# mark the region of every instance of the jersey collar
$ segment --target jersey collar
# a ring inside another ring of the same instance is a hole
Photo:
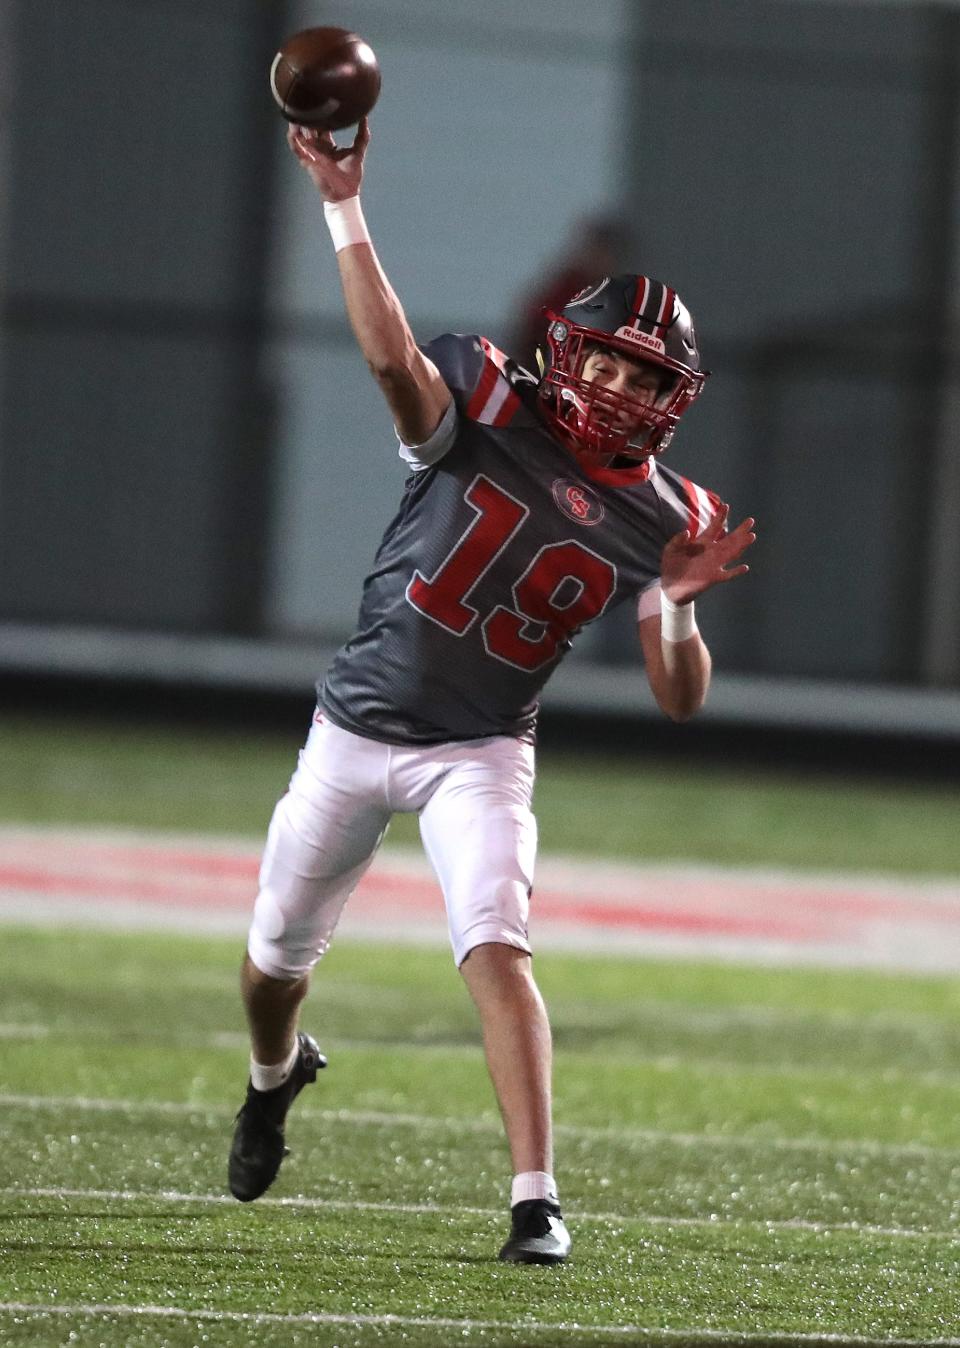
[[[592,481],[606,486],[619,487],[633,485],[647,481],[653,468],[653,459],[649,458],[638,462],[634,461],[630,467],[601,466],[591,463],[588,459],[579,457],[564,445],[566,451],[577,465],[583,474]]]

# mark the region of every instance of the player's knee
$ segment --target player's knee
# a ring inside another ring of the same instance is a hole
[[[458,970],[465,976],[476,971],[487,971],[491,974],[508,978],[528,975],[531,967],[531,950],[524,933],[490,933],[478,932],[454,943],[454,952]]]
[[[506,961],[516,958],[509,953],[515,950],[522,955],[530,953],[527,926],[529,910],[529,890],[526,880],[510,877],[476,879],[463,894],[454,893],[447,901],[451,940],[458,968],[473,950],[486,946],[501,947],[505,953],[484,957]]]
[[[248,940],[248,960],[266,978],[288,983],[306,977],[329,947],[331,931],[319,928],[315,919],[290,920],[269,891],[261,891],[256,903]]]
[[[470,948],[462,960],[461,968],[472,958],[472,968],[481,965],[510,974],[517,973],[524,973],[530,968],[531,958],[529,950],[503,941],[485,941]]]
[[[289,947],[279,942],[266,942],[259,939],[255,932],[251,931],[248,944],[248,956],[262,974],[264,982],[292,984],[299,980],[305,980],[325,952],[326,944],[321,948]]]
[[[306,994],[309,970],[300,973],[291,971],[282,959],[268,959],[264,952],[258,952],[258,957],[271,967],[263,970],[247,949],[241,973],[241,983],[255,993],[276,990],[295,992],[298,984],[302,984],[301,997]],[[281,972],[271,972],[275,969]]]

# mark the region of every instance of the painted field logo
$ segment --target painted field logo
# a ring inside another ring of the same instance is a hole
[[[554,481],[552,491],[556,503],[563,513],[576,522],[585,525],[597,525],[604,516],[603,504],[593,491],[585,485],[568,479],[559,478]]]

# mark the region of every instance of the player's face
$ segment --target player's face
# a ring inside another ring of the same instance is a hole
[[[606,348],[594,347],[588,353],[583,365],[582,378],[613,393],[622,395],[653,406],[661,395],[662,372],[649,363]],[[618,413],[611,420],[616,429],[633,431],[639,423],[633,423],[624,413]]]
[[[625,394],[651,404],[655,402],[660,390],[661,376],[659,371],[649,363],[617,352],[597,347],[590,350],[584,363],[582,377],[586,380],[597,383],[613,392]]]

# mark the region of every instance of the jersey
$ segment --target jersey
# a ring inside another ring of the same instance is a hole
[[[586,468],[549,431],[535,409],[538,396],[534,379],[482,337],[446,334],[424,347],[453,394],[453,403],[431,443],[400,453],[412,464],[398,512],[388,526],[364,585],[356,632],[336,655],[318,690],[319,703],[337,725],[362,736],[398,744],[428,744],[500,735],[533,739],[540,691],[578,634],[589,623],[657,583],[665,541],[683,529],[705,530],[719,504],[717,497],[651,459],[621,468]],[[432,462],[430,448],[442,436],[443,452]]]

